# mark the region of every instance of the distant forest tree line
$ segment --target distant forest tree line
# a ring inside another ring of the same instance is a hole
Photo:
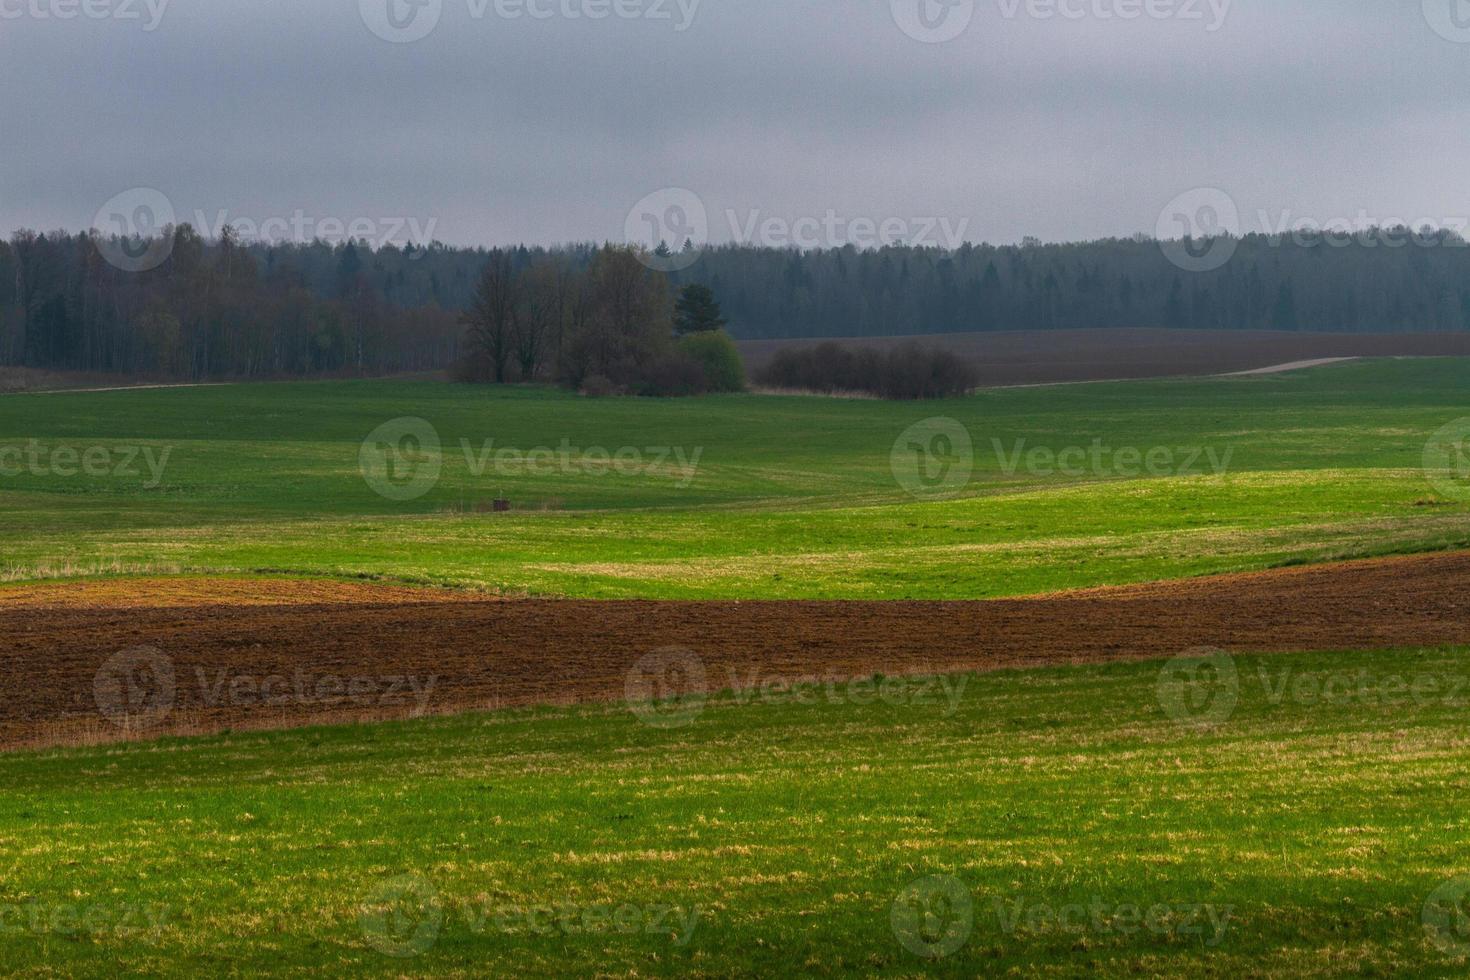
[[[660,322],[685,285],[709,286],[735,338],[859,337],[992,330],[1134,327],[1372,332],[1451,331],[1470,329],[1470,248],[1452,232],[1433,232],[1408,241],[1403,234],[1337,239],[1251,235],[1230,242],[1234,254],[1216,270],[1190,273],[1171,263],[1157,242],[1141,237],[1070,244],[966,245],[954,250],[900,246],[863,251],[850,247],[805,252],[741,245],[708,247],[691,267],[662,275],[668,288],[655,291]],[[107,261],[104,241],[95,234],[19,232],[0,246],[0,365],[199,378],[391,373],[447,368],[468,356],[466,314],[472,310],[485,270],[493,264],[528,282],[587,280],[602,249],[592,244],[495,250],[407,245],[242,243],[229,234],[210,242],[181,225],[161,265],[143,272],[126,272]],[[524,349],[507,354],[507,366],[532,355]]]

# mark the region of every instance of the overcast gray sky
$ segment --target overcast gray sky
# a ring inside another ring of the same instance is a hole
[[[638,201],[665,188],[686,188],[706,210],[710,239],[779,233],[772,216],[820,238],[849,236],[852,221],[901,221],[913,237],[933,218],[972,241],[1065,240],[1155,231],[1168,202],[1194,187],[1225,190],[1248,231],[1281,218],[1451,220],[1470,214],[1470,2],[1460,0],[663,0],[0,0],[0,227],[86,228],[109,199],[138,187],[160,191],[180,219],[284,220],[311,234],[325,217],[384,226],[400,218],[446,242],[472,244],[623,238]],[[666,218],[688,199],[666,191],[643,210]]]

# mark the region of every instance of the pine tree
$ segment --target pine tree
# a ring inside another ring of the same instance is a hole
[[[696,283],[684,287],[676,304],[674,323],[676,333],[680,335],[718,330],[725,326],[726,322],[722,317],[720,306],[710,288]]]

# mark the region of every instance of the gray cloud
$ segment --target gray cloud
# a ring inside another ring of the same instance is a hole
[[[445,0],[436,29],[415,43],[387,43],[368,29],[356,0],[170,0],[151,32],[145,0],[89,0],[135,7],[143,18],[34,16],[69,0],[0,0],[0,226],[86,226],[103,202],[131,186],[160,188],[185,218],[199,211],[261,220],[302,210],[315,217],[415,217],[455,244],[621,237],[628,209],[647,193],[670,185],[693,189],[710,209],[714,238],[726,237],[726,214],[967,219],[972,240],[1073,239],[1153,230],[1163,204],[1193,186],[1225,188],[1253,228],[1258,216],[1449,218],[1470,213],[1460,162],[1470,150],[1470,45],[1440,36],[1420,0],[1326,4],[1312,0],[1233,0],[1215,31],[1209,0],[1172,0],[1203,17],[1103,19],[1096,14],[1171,0],[1057,0],[1083,17],[1046,16],[1048,0],[977,0],[968,28],[947,43],[921,43],[901,31],[887,0],[700,0],[685,31],[676,0],[660,0],[672,18],[534,19],[472,16],[474,0]],[[539,0],[554,10],[600,0]]]

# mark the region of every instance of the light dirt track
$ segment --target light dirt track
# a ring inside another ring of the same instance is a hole
[[[1060,594],[1026,599],[976,602],[624,602],[505,600],[392,587],[285,580],[167,579],[48,584],[0,588],[0,685],[0,748],[113,740],[130,735],[98,711],[99,696],[113,708],[119,687],[97,686],[98,670],[120,651],[153,648],[174,673],[170,714],[151,734],[279,727],[349,719],[409,716],[418,710],[408,679],[437,678],[421,706],[429,713],[532,704],[619,700],[629,668],[650,651],[681,646],[699,655],[713,690],[758,671],[789,676],[934,673],[1163,657],[1203,645],[1243,652],[1354,649],[1470,642],[1470,553],[1455,552]],[[360,678],[374,686],[355,702],[332,698],[332,679]],[[257,687],[271,675],[282,679],[266,691],[276,703],[261,705]],[[158,678],[145,678],[136,693],[148,698]]]
[[[1305,360],[1300,360],[1222,375],[1224,377],[1246,377],[1277,374],[1352,361],[1357,359],[1350,357],[1330,357]]]

